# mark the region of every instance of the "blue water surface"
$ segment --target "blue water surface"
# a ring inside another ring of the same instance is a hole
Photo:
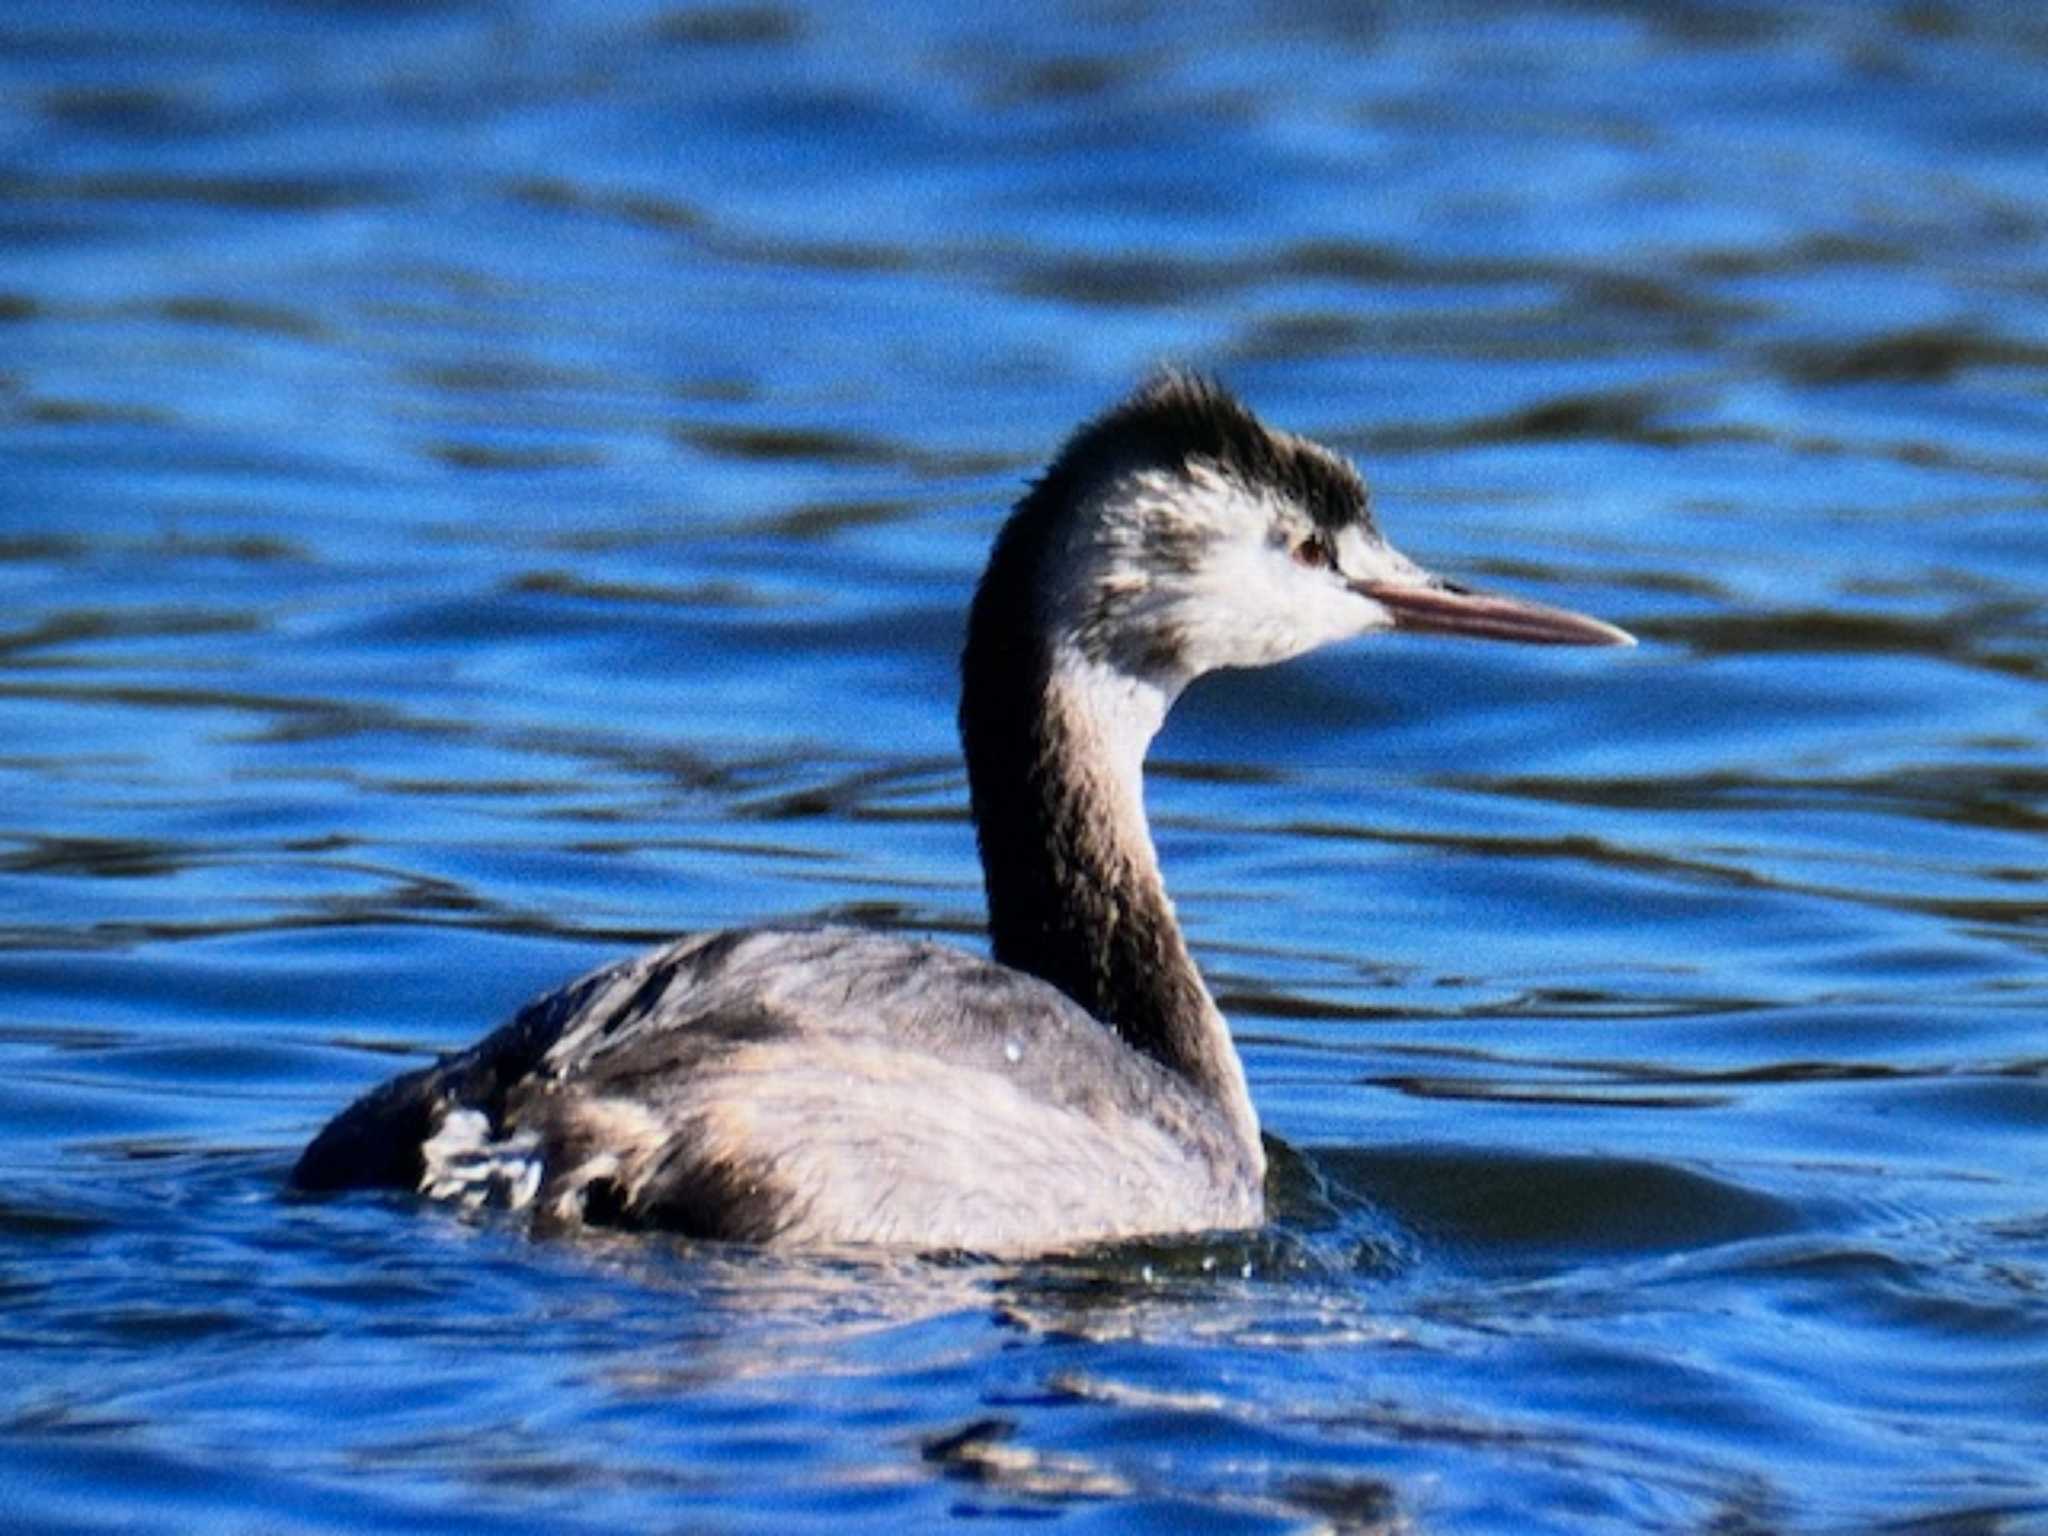
[[[2048,1527],[2048,14],[2025,4],[895,6],[80,1],[0,9],[0,1526],[54,1532],[997,1530],[2024,1534]],[[561,1242],[399,1198],[290,1199],[281,1182],[303,1140],[368,1084],[478,1036],[527,996],[633,947],[707,925],[827,917],[979,944],[982,897],[951,724],[962,607],[1002,512],[1069,429],[1168,357],[1217,372],[1270,417],[1356,455],[1390,534],[1432,566],[1625,623],[1645,641],[1626,655],[1382,639],[1194,689],[1156,748],[1149,803],[1180,914],[1241,1041],[1276,1158],[1270,1230],[1027,1264],[791,1257],[622,1237]]]

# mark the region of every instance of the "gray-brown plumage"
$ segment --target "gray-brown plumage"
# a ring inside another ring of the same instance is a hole
[[[838,928],[767,928],[700,935],[600,970],[533,1004],[475,1048],[389,1082],[339,1115],[307,1148],[292,1176],[306,1190],[383,1186],[530,1210],[540,1225],[656,1227],[707,1238],[814,1245],[875,1244],[1022,1255],[1126,1236],[1251,1227],[1263,1219],[1264,1154],[1240,1059],[1174,918],[1144,817],[1141,760],[1185,683],[1218,667],[1267,665],[1350,635],[1397,627],[1553,643],[1627,643],[1622,631],[1555,608],[1469,592],[1433,578],[1383,542],[1356,470],[1320,446],[1268,428],[1213,383],[1169,372],[1075,434],[1002,529],[970,612],[960,723],[989,900],[993,963],[938,945]]]

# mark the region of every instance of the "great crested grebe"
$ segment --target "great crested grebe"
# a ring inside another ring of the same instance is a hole
[[[1143,806],[1142,759],[1176,696],[1204,672],[1276,663],[1346,637],[1395,628],[1554,644],[1629,644],[1625,632],[1574,612],[1469,590],[1432,576],[1384,542],[1357,471],[1327,448],[1266,426],[1215,383],[1168,371],[1077,431],[1003,526],[973,601],[962,667],[960,726],[987,893],[993,962],[933,943],[837,927],[761,927],[696,935],[596,971],[533,1003],[474,1048],[388,1082],[337,1116],[305,1150],[291,1177],[304,1190],[378,1186],[529,1210],[541,1227],[603,1224],[787,1245],[881,1244],[1020,1256],[1121,1237],[1254,1227],[1263,1220],[1265,1155],[1239,1055],[1184,941],[1162,881]]]

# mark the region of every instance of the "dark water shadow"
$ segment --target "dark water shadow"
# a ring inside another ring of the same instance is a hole
[[[1800,1212],[1773,1196],[1677,1165],[1630,1158],[1536,1154],[1486,1149],[1319,1147],[1306,1154],[1336,1188],[1389,1213],[1427,1245],[1452,1254],[1458,1263],[1485,1270],[1518,1270],[1704,1249],[1791,1232],[1802,1224]]]

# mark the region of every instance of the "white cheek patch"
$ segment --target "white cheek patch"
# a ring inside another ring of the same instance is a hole
[[[1348,589],[1342,577],[1329,570],[1300,564],[1287,549],[1237,540],[1220,552],[1179,595],[1190,667],[1197,672],[1224,667],[1252,667],[1276,663],[1377,626],[1386,619],[1385,611]]]
[[[1346,577],[1375,577],[1412,566],[1360,528],[1339,531],[1339,571],[1299,562],[1278,530],[1309,529],[1302,512],[1273,490],[1249,487],[1234,476],[1199,461],[1178,472],[1147,470],[1113,482],[1076,522],[1076,535],[1048,569],[1040,598],[1067,648],[1141,676],[1172,694],[1192,678],[1215,669],[1269,665],[1391,623],[1386,610],[1349,588]]]
[[[1175,515],[1196,515],[1215,535],[1206,557],[1192,573],[1159,581],[1154,605],[1169,611],[1185,637],[1185,658],[1190,676],[1224,667],[1254,667],[1276,663],[1391,622],[1383,609],[1351,591],[1337,572],[1295,560],[1290,541],[1274,534],[1299,522],[1302,514],[1270,491],[1253,489],[1211,466],[1192,465],[1184,481],[1162,483],[1153,493],[1171,500]],[[1344,529],[1338,537],[1361,561],[1392,552],[1357,529]]]

